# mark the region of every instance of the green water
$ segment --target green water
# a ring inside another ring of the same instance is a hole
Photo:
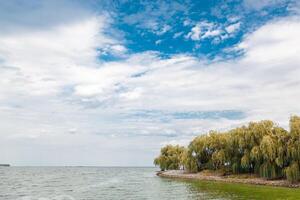
[[[194,187],[196,191],[209,194],[211,199],[221,199],[244,200],[248,200],[252,199],[259,200],[300,200],[300,189],[279,187],[263,186],[243,184],[229,183],[225,183],[206,181],[191,181],[192,186]]]

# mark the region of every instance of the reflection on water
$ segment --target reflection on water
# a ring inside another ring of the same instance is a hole
[[[255,186],[209,182],[189,181],[175,180],[160,178],[155,175],[156,168],[112,168],[90,167],[12,167],[8,168],[0,168],[0,199],[3,200],[67,200],[95,200],[99,199],[103,200],[136,199],[158,200],[175,199],[184,200],[231,199],[237,200],[250,199],[300,199],[300,190],[296,189],[278,188]]]

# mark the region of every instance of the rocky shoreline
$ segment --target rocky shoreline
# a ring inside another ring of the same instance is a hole
[[[199,172],[201,173],[186,173],[185,171],[181,170],[171,170],[167,171],[161,171],[157,172],[157,176],[168,178],[185,179],[195,180],[214,181],[230,183],[252,184],[255,185],[263,185],[279,187],[300,188],[300,183],[292,183],[286,180],[268,180],[250,175],[247,177],[244,175],[237,176],[235,175],[226,175],[224,176],[215,174],[205,173]]]

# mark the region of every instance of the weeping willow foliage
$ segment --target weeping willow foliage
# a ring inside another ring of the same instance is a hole
[[[161,149],[161,154],[154,161],[155,164],[160,166],[161,170],[176,169],[183,168],[190,172],[197,172],[208,169],[211,170],[223,170],[229,173],[237,174],[240,173],[251,173],[267,179],[272,179],[285,178],[292,182],[300,181],[300,117],[293,115],[290,119],[290,132],[274,124],[272,121],[266,120],[258,122],[251,122],[246,126],[239,127],[225,132],[221,132],[211,131],[207,134],[203,134],[193,139],[187,148],[169,145]]]
[[[154,163],[155,165],[159,165],[162,171],[163,170],[171,170],[180,169],[180,166],[184,166],[183,160],[183,156],[185,149],[184,147],[178,145],[174,146],[170,145],[167,145],[161,149],[161,152],[159,157],[155,158]]]

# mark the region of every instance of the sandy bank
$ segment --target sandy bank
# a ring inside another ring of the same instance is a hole
[[[196,180],[215,181],[231,183],[253,184],[256,185],[264,185],[280,187],[300,188],[300,183],[291,183],[286,180],[268,180],[261,178],[256,177],[252,175],[230,175],[224,176],[199,172],[201,173],[187,173],[181,170],[168,170],[170,171],[158,172],[157,175],[161,177],[172,178],[187,179]]]

